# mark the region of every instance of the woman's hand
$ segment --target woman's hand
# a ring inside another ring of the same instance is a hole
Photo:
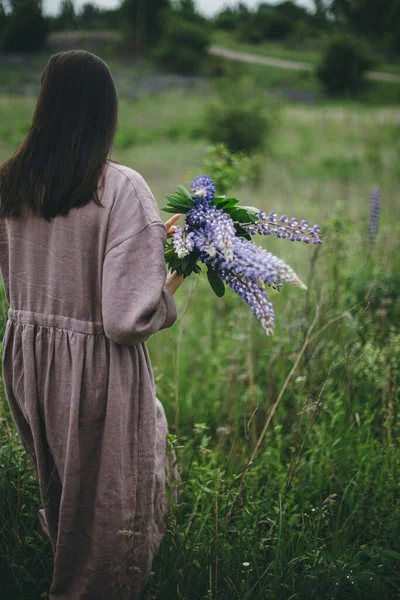
[[[184,276],[182,275],[178,275],[176,271],[172,272],[174,273],[169,273],[167,274],[166,283],[165,285],[172,295],[173,295],[183,282],[184,280]]]
[[[182,275],[178,275],[176,271],[172,273],[167,273],[166,286],[169,291],[173,295],[183,282],[185,276]],[[177,228],[174,224],[182,215],[180,214],[176,214],[168,220],[165,224],[167,231],[167,238],[171,238],[174,234]]]
[[[176,214],[168,220],[165,224],[167,231],[167,239],[172,237],[174,234],[177,228],[174,224],[182,215],[180,214]]]

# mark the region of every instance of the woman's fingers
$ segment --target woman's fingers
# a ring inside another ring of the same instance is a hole
[[[174,214],[165,224],[167,231],[181,216],[181,214]]]
[[[168,229],[167,234],[167,239],[172,237],[177,229],[177,227],[176,226],[172,226]]]

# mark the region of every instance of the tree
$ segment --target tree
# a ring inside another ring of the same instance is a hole
[[[388,33],[397,33],[400,21],[400,2],[397,0],[385,0],[383,8],[382,3],[376,0],[332,0],[330,10],[337,20],[348,25],[352,29],[363,35],[371,35],[374,37],[380,37]]]
[[[83,29],[87,29],[96,28],[102,16],[102,12],[100,8],[90,3],[83,4],[83,6],[79,17],[80,25]]]
[[[125,31],[125,36],[129,41],[133,40],[135,48],[138,53],[143,53],[156,46],[162,35],[164,27],[166,11],[170,8],[170,0],[124,0],[121,7],[121,13],[123,21],[123,27]]]
[[[9,15],[0,15],[0,22],[3,21],[3,25],[0,35],[0,50],[4,52],[13,52],[17,53],[22,52],[30,53],[39,51],[43,46],[46,40],[48,32],[48,24],[42,13],[42,4],[41,0],[10,0],[9,5],[11,10]],[[4,8],[2,4],[3,12]]]
[[[340,34],[330,40],[323,55],[321,63],[317,69],[317,75],[329,96],[356,96],[363,90],[366,84],[365,76],[367,71],[373,66],[373,62],[371,58],[367,47],[360,41],[352,37],[346,35]]]
[[[72,0],[62,0],[59,13],[55,20],[54,28],[58,30],[70,30],[77,29],[78,27],[77,17],[75,11],[74,5]]]
[[[191,75],[201,72],[209,57],[208,48],[211,41],[212,30],[209,22],[196,11],[192,0],[181,0],[176,2],[168,13],[163,34],[159,44],[153,53],[155,61],[163,68],[173,72]]]

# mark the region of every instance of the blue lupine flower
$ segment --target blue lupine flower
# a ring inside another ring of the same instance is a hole
[[[274,234],[279,238],[287,238],[291,241],[300,241],[306,243],[320,244],[322,241],[319,236],[320,228],[316,225],[309,227],[307,221],[303,220],[299,223],[297,219],[293,218],[290,220],[286,215],[282,215],[278,220],[277,213],[273,212],[268,215],[263,211],[259,211],[258,215],[259,221],[251,224],[243,224],[242,227],[251,235],[259,234],[262,235],[269,235]]]
[[[232,220],[227,213],[215,207],[211,206],[207,208],[203,205],[199,204],[189,211],[187,217],[187,222],[190,227],[196,227],[197,232],[202,234],[196,237],[196,245],[205,244],[211,253],[210,256],[215,255],[215,249],[218,249],[228,261],[232,258],[233,247],[236,237],[236,231]]]
[[[240,277],[228,271],[217,272],[223,281],[247,303],[265,331],[267,335],[273,333],[275,322],[275,316],[273,307],[266,291],[258,286],[255,282],[247,280],[243,277]]]
[[[183,227],[177,226],[176,230],[173,237],[173,243],[176,254],[181,259],[188,255],[193,250],[194,246],[194,232],[188,232],[187,226]]]
[[[192,195],[199,199],[204,199],[209,205],[215,197],[215,183],[211,178],[206,175],[200,175],[195,178],[191,183],[191,191]]]
[[[191,191],[196,202],[194,207],[187,212],[185,227],[178,227],[173,237],[173,245],[178,258],[183,258],[196,249],[198,258],[206,265],[214,270],[220,278],[248,304],[267,334],[272,333],[275,321],[274,311],[265,286],[280,290],[284,283],[305,287],[294,271],[282,260],[263,248],[257,246],[251,241],[238,236],[236,230],[234,220],[224,211],[210,204],[215,196],[215,184],[206,174],[195,178],[191,185]],[[251,235],[259,234],[266,235],[274,234],[280,238],[317,244],[321,243],[318,225],[310,227],[306,220],[289,219],[285,214],[278,218],[277,213],[272,212],[268,215],[260,210],[257,215],[259,220],[254,223],[239,224]]]
[[[369,240],[373,243],[378,233],[379,223],[380,209],[381,197],[379,189],[377,187],[373,189],[371,196],[370,212],[369,225]]]

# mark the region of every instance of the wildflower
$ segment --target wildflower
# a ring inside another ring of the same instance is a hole
[[[206,203],[210,204],[215,196],[215,185],[213,180],[209,177],[205,175],[201,175],[196,177],[191,183],[191,191],[193,196],[200,199],[204,199]]]
[[[192,251],[194,247],[194,233],[192,232],[188,233],[188,229],[185,225],[185,228],[178,226],[176,230],[173,238],[173,242],[174,248],[178,258],[182,259]]]
[[[303,220],[299,223],[296,218],[289,219],[285,214],[278,219],[276,212],[272,212],[268,215],[263,211],[259,211],[258,216],[259,220],[255,223],[249,225],[243,224],[243,228],[251,235],[259,234],[262,235],[269,235],[273,234],[282,239],[288,238],[291,241],[297,241],[316,244],[323,243],[319,236],[320,228],[316,225],[310,227],[307,221]]]
[[[378,233],[379,222],[380,210],[381,197],[380,193],[379,188],[375,187],[372,192],[371,197],[370,211],[369,224],[369,238],[372,243],[374,242]]]
[[[248,562],[243,562],[242,565],[247,568],[248,567],[250,566],[250,563]]]
[[[310,227],[305,219],[299,222],[295,217],[290,219],[285,215],[278,217],[277,212],[266,213],[250,207],[238,207],[236,199],[215,198],[215,184],[206,174],[195,178],[191,184],[192,201],[188,192],[181,188],[175,196],[169,195],[168,211],[181,207],[186,206],[186,223],[184,227],[178,227],[173,237],[173,248],[177,259],[193,256],[193,265],[198,259],[207,266],[210,283],[217,295],[224,295],[224,283],[247,303],[267,334],[273,333],[275,323],[275,314],[267,292],[267,286],[280,291],[285,283],[305,288],[297,274],[282,260],[264,248],[256,246],[247,236],[259,233],[263,235],[275,234],[279,238],[318,244],[321,243],[318,225]],[[195,268],[186,260],[181,272],[190,274]]]
[[[260,323],[267,335],[272,334],[275,326],[275,316],[273,307],[266,291],[262,289],[255,283],[246,279],[228,271],[224,271],[219,273],[221,277],[233,291],[235,291],[248,305]]]

